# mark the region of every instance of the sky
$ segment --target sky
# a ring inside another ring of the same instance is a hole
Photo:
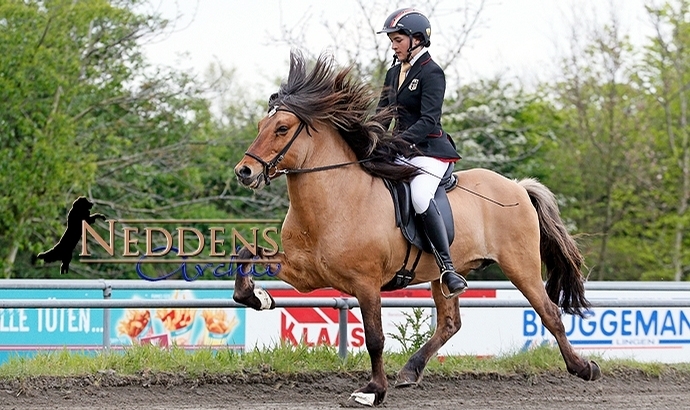
[[[149,10],[159,12],[165,17],[175,21],[166,34],[146,44],[145,53],[153,64],[169,65],[202,73],[215,61],[235,70],[236,79],[257,94],[270,93],[275,79],[287,77],[290,45],[273,41],[280,36],[280,27],[293,28],[295,35],[303,35],[311,53],[316,54],[333,46],[335,41],[349,41],[346,36],[334,38],[324,27],[323,22],[348,24],[360,11],[356,0],[152,0]],[[471,81],[501,73],[525,83],[532,83],[547,79],[554,72],[558,59],[567,48],[569,34],[574,22],[580,23],[594,20],[607,21],[613,7],[620,21],[622,31],[630,35],[633,42],[641,42],[651,29],[643,7],[645,0],[486,0],[478,28],[474,29],[474,36],[463,50],[461,58],[454,63],[454,69],[459,73],[460,81]],[[435,51],[433,41],[439,27],[444,34],[453,32],[453,25],[458,23],[456,14],[455,21],[432,16],[432,56]],[[371,23],[378,29],[392,9],[375,18]],[[389,47],[388,39],[380,34],[379,45]],[[424,12],[424,4],[409,3]],[[460,0],[450,0],[447,4],[462,4]],[[480,0],[466,0],[471,4],[477,5]]]

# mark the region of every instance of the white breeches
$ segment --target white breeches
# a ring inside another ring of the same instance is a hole
[[[430,201],[433,198],[442,178],[450,164],[431,157],[418,156],[411,158],[398,158],[398,161],[408,163],[423,170],[416,176],[410,181],[411,195],[414,209],[417,214],[423,213],[428,209]]]

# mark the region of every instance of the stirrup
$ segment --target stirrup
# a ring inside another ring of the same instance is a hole
[[[466,291],[468,287],[467,281],[462,276],[458,274],[453,270],[445,269],[440,274],[439,280],[441,287],[441,292],[443,296],[447,299],[451,299],[457,297]],[[443,275],[448,273],[453,274],[458,276],[462,280],[465,282],[465,287],[461,289],[454,292],[449,293],[445,293],[443,288],[444,286],[443,279]]]

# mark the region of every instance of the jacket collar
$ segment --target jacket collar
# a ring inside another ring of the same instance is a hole
[[[409,87],[409,85],[412,81],[419,73],[424,65],[428,63],[432,59],[426,48],[412,59],[412,65],[408,72],[406,77],[402,84],[398,89],[397,94],[399,94],[405,88]]]
[[[428,53],[428,48],[424,47],[420,50],[420,52],[415,55],[410,61],[410,63],[413,67],[420,59],[427,59],[424,57],[426,53],[427,55]]]

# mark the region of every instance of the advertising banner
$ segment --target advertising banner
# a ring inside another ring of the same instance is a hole
[[[291,308],[278,308],[272,311],[247,311],[247,349],[268,347],[278,342],[286,342],[294,345],[304,343],[310,346],[324,345],[339,346],[339,310],[329,307]],[[382,308],[383,331],[386,338],[386,351],[401,351],[403,347],[400,342],[400,326],[406,327],[414,314],[414,308]],[[352,351],[366,350],[361,312],[357,307],[348,311],[347,318],[348,323],[347,332],[348,349]],[[305,294],[289,289],[283,290],[270,290],[271,295],[276,298],[285,297],[351,297],[334,290],[318,290]],[[382,298],[404,298],[429,300],[432,296],[430,290],[415,288],[382,293]],[[492,289],[471,289],[464,294],[462,298],[495,298],[497,291]],[[418,331],[423,333],[428,332],[433,314],[431,308],[421,308],[423,326]],[[468,310],[462,310],[463,320]],[[252,323],[261,323],[261,326],[254,327]],[[408,335],[413,330],[407,329]]]
[[[569,315],[562,316],[568,339],[575,349],[586,355],[596,355],[606,358],[616,358],[669,363],[690,362],[690,310],[677,308],[594,308],[588,312],[585,318]],[[481,356],[513,353],[544,344],[551,344],[555,346],[555,339],[541,323],[540,319],[534,310],[526,308],[472,308],[462,310],[463,328],[438,352],[443,355],[469,354]]]
[[[0,309],[0,363],[5,361],[10,355],[49,350],[60,349],[78,350],[100,348],[103,341],[103,313],[102,309],[47,308],[43,309]],[[103,290],[56,290],[46,289],[16,290],[0,290],[0,299],[103,299]]]
[[[112,346],[150,343],[163,347],[174,345],[190,348],[197,348],[213,346],[223,346],[242,351],[245,345],[245,309],[189,308],[158,308],[156,309],[111,309],[111,318],[110,341]],[[225,290],[165,290],[145,291],[113,290],[112,299],[146,299],[150,300],[185,299],[189,300],[200,299],[232,299],[232,292]]]
[[[606,358],[627,358],[635,360],[673,363],[690,361],[690,308],[594,308],[587,312],[585,318],[569,315],[562,316],[567,336],[574,348],[585,355],[596,355]],[[492,356],[514,353],[544,344],[555,344],[555,339],[542,324],[536,312],[530,308],[462,308],[463,300],[474,297],[502,299],[525,299],[517,290],[487,290],[472,289],[460,298],[462,329],[439,350],[439,355],[459,355]],[[331,308],[279,308],[273,311],[248,311],[247,348],[268,347],[279,341],[295,344],[302,342],[312,346],[324,344],[337,346],[339,342],[338,310]],[[398,351],[402,349],[399,327],[408,325],[414,308],[382,308],[382,319],[387,351]],[[688,295],[681,292],[662,291],[658,292],[590,291],[587,296],[591,301],[623,299],[687,299]],[[365,350],[363,325],[359,308],[348,311],[348,350],[355,351]],[[332,290],[325,290],[302,294],[293,290],[272,290],[272,294],[277,297],[348,297]],[[424,289],[383,293],[383,297],[402,297],[430,299],[430,292]],[[420,310],[426,322],[417,332],[427,332],[432,319],[432,308],[424,308]],[[251,323],[262,323],[255,328]],[[407,327],[408,336],[413,330]]]
[[[245,346],[245,309],[204,309],[182,308],[174,309],[159,308],[155,309],[110,309],[110,328],[105,330],[109,336],[111,345],[115,349],[136,344],[151,343],[163,347],[175,344],[189,349],[209,347],[220,347],[243,350]],[[103,309],[67,308],[23,309],[0,309],[0,363],[6,361],[8,357],[52,350],[91,351],[101,349],[103,345]],[[232,292],[224,290],[113,290],[112,299],[177,299],[232,298]],[[34,290],[0,290],[0,299],[103,299],[103,290],[60,290],[38,289]]]
[[[103,329],[103,309],[0,309],[0,363],[12,355],[23,355],[39,351],[66,349],[76,351],[101,349],[103,342],[103,331],[107,332],[111,346],[116,349],[137,344],[151,343],[163,347],[178,345],[190,349],[210,347],[243,350],[276,346],[280,343],[339,346],[340,341],[339,310],[328,307],[288,307],[265,311],[241,308],[221,309],[184,308],[172,309],[110,309],[110,329]],[[616,307],[612,308],[592,308],[583,318],[567,315],[562,316],[567,336],[575,349],[585,355],[599,355],[605,358],[627,358],[640,361],[667,362],[690,362],[690,308],[667,307]],[[532,308],[465,308],[462,303],[470,298],[511,299],[525,299],[517,290],[470,289],[460,298],[462,329],[439,350],[439,355],[464,355],[487,356],[510,354],[544,344],[555,344],[555,340],[543,326],[539,317]],[[399,351],[409,347],[399,329],[406,329],[408,339],[414,330],[408,326],[415,312],[421,312],[422,325],[416,332],[427,333],[434,318],[434,310],[428,307],[420,310],[409,308],[382,308],[382,321],[387,351]],[[227,290],[126,290],[114,289],[112,299],[231,299],[232,292]],[[0,290],[0,297],[6,299],[103,299],[102,290],[38,290]],[[688,299],[687,291],[587,291],[590,302],[605,301],[654,299],[661,300]],[[354,352],[366,349],[364,328],[360,309],[347,310],[347,350]],[[288,297],[350,297],[333,290],[321,290],[305,294],[289,289],[271,289],[270,293],[277,299]],[[430,300],[430,290],[412,288],[394,292],[384,292],[382,297],[409,298],[412,305],[415,300]]]

